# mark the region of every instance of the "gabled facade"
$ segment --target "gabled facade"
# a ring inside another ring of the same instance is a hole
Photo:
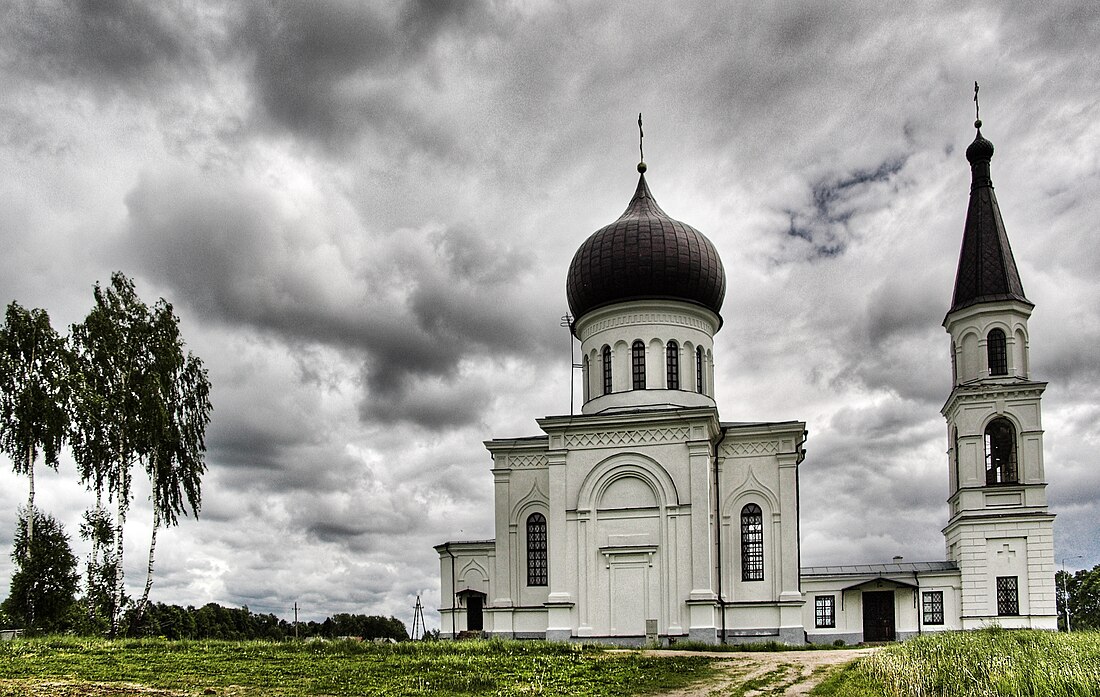
[[[573,332],[582,345],[583,413],[539,419],[540,436],[486,442],[493,459],[496,537],[491,548],[484,543],[449,543],[438,546],[444,591],[443,634],[480,626],[489,635],[639,644],[651,639],[704,641],[768,639],[801,643],[804,639],[799,585],[798,466],[803,457],[805,423],[727,423],[720,420],[713,392],[713,336],[720,328],[726,276],[714,246],[699,231],[666,215],[655,202],[641,167],[637,191],[621,218],[590,236],[576,253],[567,278]]]
[[[1027,322],[1033,307],[1024,294],[988,174],[993,147],[979,133],[967,152],[973,179],[953,302],[943,325],[951,336],[953,389],[942,411],[948,423],[950,496],[944,561],[800,568],[798,469],[804,458],[807,431],[804,422],[736,423],[720,421],[714,394],[713,337],[721,327],[726,274],[714,246],[697,230],[664,214],[647,186],[644,162],[634,197],[621,217],[585,240],[569,268],[567,292],[582,357],[583,413],[538,419],[539,435],[488,441],[495,487],[495,540],[439,544],[443,596],[441,626],[445,637],[472,631],[499,637],[597,641],[624,644],[687,639],[711,643],[774,640],[788,643],[890,641],[926,632],[987,626],[1056,628],[1052,528],[1045,495],[1040,400],[1045,384],[1030,379]]]

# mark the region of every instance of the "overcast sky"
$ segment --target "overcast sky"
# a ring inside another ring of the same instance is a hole
[[[189,348],[205,362],[214,388],[202,511],[160,536],[153,600],[198,605],[212,601],[290,617],[294,601],[310,619],[338,612],[395,615],[409,623],[417,593],[438,627],[439,569],[434,543],[493,537],[491,461],[482,440],[538,434],[536,417],[569,412],[569,334],[561,327],[568,262],[585,237],[620,215],[637,185],[637,114],[644,111],[647,181],[664,211],[706,233],[723,257],[729,287],[715,349],[717,398],[724,421],[804,419],[811,431],[801,472],[802,556],[804,564],[944,559],[947,427],[939,412],[950,391],[949,338],[940,325],[951,298],[971,176],[963,152],[974,136],[973,82],[979,81],[983,134],[997,146],[991,173],[1027,296],[1037,305],[1030,322],[1032,377],[1050,382],[1044,398],[1045,457],[1058,561],[1073,569],[1100,563],[1100,281],[1100,89],[1100,11],[1093,1],[978,6],[967,3],[373,3],[332,1],[245,3],[10,0],[0,9],[0,301],[45,308],[63,333],[91,309],[93,285],[121,269],[148,303],[162,296],[174,304]],[[56,476],[39,466],[38,505],[61,519],[72,536],[91,501],[67,457]],[[6,597],[12,535],[28,484],[0,459],[0,597]],[[128,530],[127,581],[139,595],[151,512],[139,484]]]

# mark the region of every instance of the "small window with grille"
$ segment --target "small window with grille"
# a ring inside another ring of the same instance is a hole
[[[987,338],[987,354],[989,375],[994,376],[1003,376],[1008,374],[1006,337],[1003,331],[995,328],[988,333]]]
[[[922,595],[922,607],[923,621],[925,625],[940,625],[944,624],[944,616],[943,591],[925,591]]]
[[[611,394],[612,390],[612,359],[610,347],[605,345],[602,350],[602,386],[604,395]]]
[[[547,533],[546,520],[543,514],[537,512],[530,515],[527,520],[527,557],[528,571],[527,586],[547,586]]]
[[[632,346],[632,385],[635,390],[642,389],[646,389],[645,345],[641,340],[635,340]]]
[[[764,579],[764,554],[762,509],[756,504],[750,503],[743,507],[741,514],[741,547],[742,581],[758,581]]]
[[[696,391],[701,394],[703,394],[705,381],[704,376],[704,352],[702,346],[696,348]]]
[[[1014,576],[1006,576],[1004,577],[997,577],[997,607],[999,616],[1019,616],[1018,584],[1018,577]]]
[[[835,628],[835,596],[831,595],[825,596],[815,596],[815,628]]]
[[[666,370],[667,374],[666,379],[667,389],[675,390],[679,390],[679,347],[676,341],[668,341],[666,348]]]

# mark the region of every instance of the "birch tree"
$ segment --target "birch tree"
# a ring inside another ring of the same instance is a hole
[[[201,478],[204,473],[205,431],[211,409],[209,380],[200,360],[185,351],[173,307],[162,298],[151,309],[137,296],[132,280],[116,271],[108,288],[94,287],[95,305],[83,324],[72,327],[79,377],[74,395],[73,451],[83,481],[96,495],[96,510],[87,514],[81,531],[93,544],[88,566],[90,610],[98,597],[109,622],[109,635],[116,636],[126,600],[124,585],[124,528],[129,510],[134,465],[141,464],[150,480],[153,521],[145,587],[134,617],[139,622],[151,589],[157,533],[162,526],[178,524],[178,515],[189,510],[197,516],[201,501]],[[104,507],[104,501],[115,506],[113,513]]]
[[[179,513],[187,514],[188,507],[197,518],[201,502],[201,478],[205,471],[205,429],[211,418],[210,384],[201,360],[189,352],[185,355],[177,319],[170,304],[161,299],[154,308],[150,345],[153,367],[147,375],[146,394],[150,419],[148,431],[149,449],[142,459],[150,481],[153,518],[145,586],[134,616],[134,624],[140,624],[152,585],[157,532],[163,526],[176,526]]]
[[[136,294],[132,281],[120,272],[112,273],[111,284],[106,290],[97,283],[94,290],[95,305],[83,323],[73,326],[72,333],[78,376],[74,392],[74,428],[72,432],[72,449],[82,481],[96,495],[96,508],[82,528],[92,532],[92,551],[88,566],[89,585],[99,578],[110,582],[106,608],[97,609],[106,613],[110,637],[116,636],[124,602],[124,527],[131,500],[132,470],[140,455],[147,450],[147,427],[142,386],[150,366],[149,352],[150,310]],[[89,587],[87,597],[104,596],[103,590]],[[108,519],[113,530],[109,536],[102,528]],[[113,517],[105,508],[105,504],[114,504]],[[110,578],[104,578],[105,569]]]
[[[68,386],[69,355],[65,340],[52,328],[47,311],[40,309],[26,310],[14,301],[6,308],[4,324],[0,328],[0,450],[10,457],[16,472],[27,476],[29,482],[24,550],[27,556],[32,553],[34,542],[34,526],[37,519],[35,505],[35,464],[40,451],[46,464],[56,470],[58,466],[58,456],[65,438],[69,421]],[[28,608],[33,623],[33,603]]]

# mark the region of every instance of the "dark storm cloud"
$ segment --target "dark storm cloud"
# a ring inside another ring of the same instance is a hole
[[[251,5],[239,28],[239,43],[253,54],[253,73],[259,106],[269,120],[296,135],[336,147],[365,128],[383,136],[399,135],[425,141],[439,141],[443,136],[410,99],[410,83],[432,78],[431,50],[434,42],[454,29],[478,30],[486,25],[479,3],[411,2],[398,8],[341,0],[325,0],[311,3],[283,2]]]
[[[345,350],[365,365],[363,416],[386,421],[415,421],[431,428],[472,423],[489,397],[474,384],[458,384],[460,366],[467,360],[494,360],[536,352],[537,336],[523,326],[527,319],[509,302],[533,292],[524,286],[531,259],[473,229],[459,226],[422,231],[406,230],[383,234],[363,230],[357,243],[341,248],[335,240],[337,222],[288,220],[272,195],[253,186],[230,180],[212,182],[179,175],[160,178],[144,177],[127,197],[130,230],[123,244],[147,272],[172,284],[178,295],[204,315],[224,323],[250,326],[290,342],[318,342]]]
[[[6,37],[4,53],[16,56],[20,69],[50,81],[57,80],[101,87],[118,87],[128,91],[159,91],[165,81],[203,70],[203,60],[196,44],[199,33],[198,13],[188,13],[188,5],[135,2],[127,0],[75,0],[71,1],[35,0],[16,0],[0,12],[0,35]]]

